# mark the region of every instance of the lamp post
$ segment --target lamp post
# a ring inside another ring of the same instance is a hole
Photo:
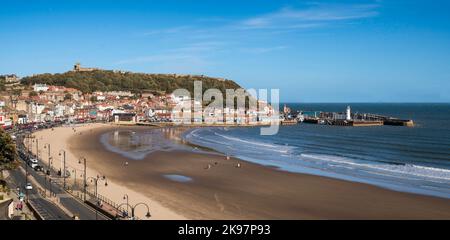
[[[51,198],[52,195],[52,180],[50,176],[48,181],[49,183],[49,192]]]
[[[129,213],[129,196],[126,194],[125,193],[123,199],[126,200],[126,201],[127,205],[126,203],[127,207],[127,213]]]
[[[46,195],[47,191],[47,188],[49,188],[47,180],[47,176],[48,175],[44,174],[44,184],[45,182],[44,191],[44,195],[46,199],[47,195],[47,193]],[[50,197],[51,195],[51,191],[49,191]]]
[[[25,179],[27,185],[28,183],[28,160],[29,162],[28,157],[28,155],[30,151],[29,148],[30,150],[30,139],[31,137],[29,133],[26,138],[27,140],[27,155],[25,161],[26,159],[26,165],[25,167],[26,175]]]
[[[75,167],[70,167],[72,166],[68,165],[66,167],[66,185],[68,189],[72,188],[72,191],[78,191],[79,189],[79,185],[77,179],[77,170],[80,170]],[[74,177],[72,186],[68,183],[71,181],[72,174]],[[81,178],[81,175],[80,176]],[[79,194],[78,195],[79,197]]]
[[[86,189],[87,185],[86,170],[86,158],[84,157],[80,157],[79,162],[80,165],[82,160],[83,160],[84,168],[84,173],[83,175],[84,179],[83,183],[84,181],[83,190],[83,197],[85,202],[86,200]]]
[[[99,199],[98,196],[98,181],[101,180],[105,181],[105,188],[108,184],[105,176],[101,176],[101,177],[97,175],[97,177],[90,177],[86,179],[88,179],[95,183],[95,193],[94,193],[96,200],[96,204],[99,205],[100,205]],[[98,218],[98,211],[96,208],[96,221]]]
[[[39,159],[39,146],[38,148],[39,144],[39,139],[38,138],[34,139],[36,140],[36,158]]]
[[[25,177],[25,181],[26,185],[25,186],[29,185],[28,184],[28,155],[30,151],[30,140],[31,136],[29,133],[26,138],[27,138],[27,155],[25,161],[26,159],[25,166],[25,173],[26,171]],[[28,191],[26,188],[26,200],[28,203]]]
[[[74,174],[74,185],[73,189],[77,189],[78,188],[77,179],[77,169],[75,168],[74,167],[72,171]]]
[[[49,144],[45,144],[47,145],[43,145],[45,146],[43,147],[48,149],[48,170],[47,175],[49,175],[50,177],[51,173],[51,159],[52,161],[51,153],[51,145]]]
[[[62,150],[59,151],[59,156],[61,156],[61,152],[63,152],[63,168],[61,172],[61,176],[63,177],[63,187],[65,190],[66,186],[66,151],[62,149]]]
[[[133,206],[128,203],[123,203],[118,206],[118,208],[119,208],[124,205],[127,205],[127,209],[129,206],[131,209],[131,214],[132,220],[135,220],[135,211],[136,207],[139,207],[137,206],[142,205],[146,207],[147,208],[147,212],[145,216],[146,218],[150,218],[151,216],[149,209],[149,206],[145,203],[141,202],[139,203],[138,203]]]
[[[50,174],[51,176],[51,163],[52,165],[51,149],[50,144],[45,144],[44,147],[44,149],[48,149],[48,167],[47,171],[44,176],[45,178],[46,184],[47,186],[47,176],[48,174],[49,187],[49,191],[51,197],[52,193],[51,186],[52,186],[51,181]],[[38,140],[37,138],[36,140]],[[46,189],[44,190],[46,191]],[[46,192],[44,193],[46,194]]]

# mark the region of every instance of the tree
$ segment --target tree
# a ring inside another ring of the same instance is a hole
[[[36,91],[32,91],[29,93],[29,97],[39,96],[38,95],[38,93]]]
[[[5,78],[1,76],[0,77],[0,91],[5,91],[6,89],[5,83],[6,85],[5,81]]]
[[[13,89],[12,94],[15,96],[21,96],[22,94],[22,90],[20,89]]]
[[[71,100],[72,98],[72,94],[68,93],[66,93],[64,97],[64,100]]]
[[[190,75],[178,76],[171,74],[149,74],[125,72],[119,72],[100,70],[89,72],[76,72],[72,71],[59,74],[40,74],[22,78],[23,84],[28,85],[39,83],[69,87],[77,89],[85,93],[91,93],[95,91],[130,91],[134,93],[138,93],[144,90],[150,90],[170,93],[179,88],[187,89],[192,94],[195,81],[202,81],[204,90],[211,88],[216,88],[220,90],[225,94],[225,89],[236,89],[241,87],[232,80],[221,79],[204,76],[192,76]]]
[[[12,169],[16,167],[17,165],[16,158],[17,160],[17,153],[16,146],[10,135],[7,133],[2,129],[0,129],[0,172],[1,174],[4,169]]]

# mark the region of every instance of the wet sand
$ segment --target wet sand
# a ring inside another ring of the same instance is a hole
[[[137,199],[150,202],[151,211],[157,210],[156,218],[161,219],[332,219],[450,219],[450,200],[393,191],[365,184],[309,175],[286,172],[232,158],[228,160],[223,155],[197,153],[190,151],[153,152],[141,160],[130,160],[119,154],[108,151],[99,140],[100,135],[120,127],[97,124],[90,127],[80,127],[77,133],[63,135],[58,133],[62,128],[53,131],[47,130],[39,133],[44,138],[58,139],[57,142],[66,142],[67,148],[74,158],[84,156],[88,159],[90,171],[104,174],[116,187],[98,189],[100,193],[109,196],[113,201],[122,202],[123,193],[133,192]],[[140,131],[144,127],[121,127],[119,128]],[[168,175],[180,175],[181,177],[168,177]],[[241,168],[235,167],[240,162]],[[130,197],[130,201],[138,202]]]
[[[68,184],[74,184],[75,169],[77,172],[77,182],[80,187],[83,183],[83,173],[84,171],[83,164],[78,163],[81,156],[87,158],[87,177],[94,177],[101,174],[107,176],[108,187],[104,186],[103,182],[99,181],[98,193],[108,198],[118,204],[127,202],[123,198],[126,193],[129,197],[129,203],[133,205],[142,202],[149,204],[152,217],[150,219],[160,220],[173,219],[186,219],[183,215],[179,214],[164,206],[147,195],[144,195],[138,188],[135,192],[134,188],[125,186],[120,182],[115,180],[114,176],[105,174],[110,172],[108,166],[102,164],[104,156],[94,154],[97,151],[107,151],[101,148],[93,150],[94,153],[81,151],[72,151],[69,143],[73,137],[76,143],[78,137],[88,133],[92,130],[99,128],[104,129],[109,129],[111,125],[105,124],[88,124],[88,125],[69,127],[58,127],[53,130],[49,129],[34,133],[34,135],[39,141],[39,146],[40,158],[46,163],[48,160],[48,148],[44,149],[45,144],[51,144],[52,167],[58,171],[62,166],[61,156],[58,155],[61,149],[66,150],[66,164],[67,170],[71,172],[70,179],[66,179]],[[145,215],[147,213],[145,207],[140,206],[136,208],[136,217],[146,220]],[[88,182],[88,189],[93,192],[93,183]],[[36,144],[32,142],[32,151],[36,154]]]

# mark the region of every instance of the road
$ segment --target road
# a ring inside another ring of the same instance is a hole
[[[31,175],[48,194],[50,192],[59,199],[59,204],[68,211],[82,220],[109,220],[109,218],[98,212],[90,206],[84,203],[82,200],[75,197],[66,192],[61,185],[56,184],[55,182],[60,182],[61,178],[57,176],[56,172],[52,170],[50,178],[53,180],[49,182],[49,177],[42,172],[37,172],[28,166],[28,172],[30,177]],[[52,219],[65,219],[67,215],[60,208],[37,193],[37,190],[32,190],[29,194],[29,199],[32,203],[36,203],[40,209],[47,210],[48,213],[44,213]],[[25,186],[25,175],[21,170],[11,171],[11,177],[17,186]],[[18,148],[26,149],[22,142],[25,136],[33,131],[25,130],[21,130],[19,131],[11,131],[11,133],[16,135]],[[19,156],[21,166],[25,170],[27,167],[25,160],[20,156]],[[39,160],[39,165],[46,166],[46,163]],[[36,189],[37,189],[37,186],[32,186]]]
[[[96,214],[96,210],[86,204],[81,200],[71,195],[64,190],[62,186],[55,183],[56,182],[60,182],[61,178],[56,176],[55,172],[51,170],[51,177],[46,176],[43,172],[38,172],[34,170],[28,166],[28,170],[29,176],[32,176],[47,193],[51,192],[53,194],[59,199],[59,203],[66,209],[76,216],[81,220],[109,220],[109,218],[100,213]],[[25,184],[25,174],[19,170],[14,170],[11,175],[20,183]],[[48,202],[46,199],[42,198],[39,194],[35,195],[33,193],[33,199],[38,199],[38,195],[42,200],[32,200],[39,203],[44,205],[43,201]],[[25,161],[19,157],[21,166],[25,169],[27,168]],[[45,164],[39,160],[39,164],[42,166],[46,166]],[[49,182],[49,178],[53,179]],[[45,206],[49,207],[48,205]]]
[[[50,184],[44,174],[44,173],[35,171],[29,167],[28,170],[29,174],[34,177],[37,182],[44,188],[57,196],[60,200],[60,204],[69,211],[73,214],[78,216],[82,220],[108,220],[110,219],[99,213],[96,218],[96,211],[92,208],[87,205],[80,200],[69,194],[59,185],[54,183],[60,179],[52,177],[52,181]],[[25,169],[25,164],[23,161],[22,165]],[[23,178],[25,177],[23,174]]]
[[[42,216],[46,220],[69,220],[72,218],[54,204],[40,196],[35,188],[32,190],[28,190],[28,197],[29,201],[36,209],[40,216]],[[10,184],[15,187],[14,189],[18,188],[24,191],[25,179],[25,174],[19,169],[10,171]]]

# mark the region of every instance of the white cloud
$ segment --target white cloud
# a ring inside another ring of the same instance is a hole
[[[325,4],[312,4],[309,8],[302,9],[284,8],[276,12],[244,20],[240,22],[237,26],[243,29],[268,29],[275,28],[279,29],[292,28],[314,28],[327,23],[344,21],[374,17],[378,15],[378,10],[377,12],[378,5],[374,4]]]
[[[177,38],[181,36],[189,40],[200,39],[206,40],[207,39],[232,38],[236,36],[248,35],[250,30],[269,30],[264,33],[270,34],[275,31],[297,31],[324,27],[339,23],[352,23],[352,20],[364,19],[374,17],[378,15],[379,4],[333,4],[309,3],[306,7],[300,8],[294,8],[288,7],[282,8],[277,11],[259,16],[252,17],[247,19],[235,20],[220,18],[213,18],[219,20],[205,26],[186,25],[163,29],[157,29],[143,33],[144,36],[153,35],[172,35]],[[207,20],[201,19],[196,22],[201,22]]]
[[[143,64],[147,63],[168,65],[191,66],[196,69],[216,63],[211,59],[216,59],[214,54],[221,53],[237,52],[255,54],[262,54],[285,49],[290,47],[286,45],[272,46],[273,42],[264,46],[264,38],[273,38],[274,34],[280,34],[309,29],[314,29],[331,26],[341,23],[349,24],[357,20],[378,16],[379,4],[331,4],[311,3],[302,8],[296,8],[286,7],[274,12],[245,19],[233,19],[217,18],[213,21],[201,19],[196,22],[208,21],[208,24],[199,26],[191,25],[184,25],[164,29],[160,29],[144,32],[141,36],[154,36],[159,37],[166,36],[178,44],[171,44],[176,47],[159,49],[156,54],[145,55],[119,61],[115,63],[121,65],[139,63]],[[258,46],[252,46],[248,43],[258,44]],[[284,44],[282,40],[277,42]]]

